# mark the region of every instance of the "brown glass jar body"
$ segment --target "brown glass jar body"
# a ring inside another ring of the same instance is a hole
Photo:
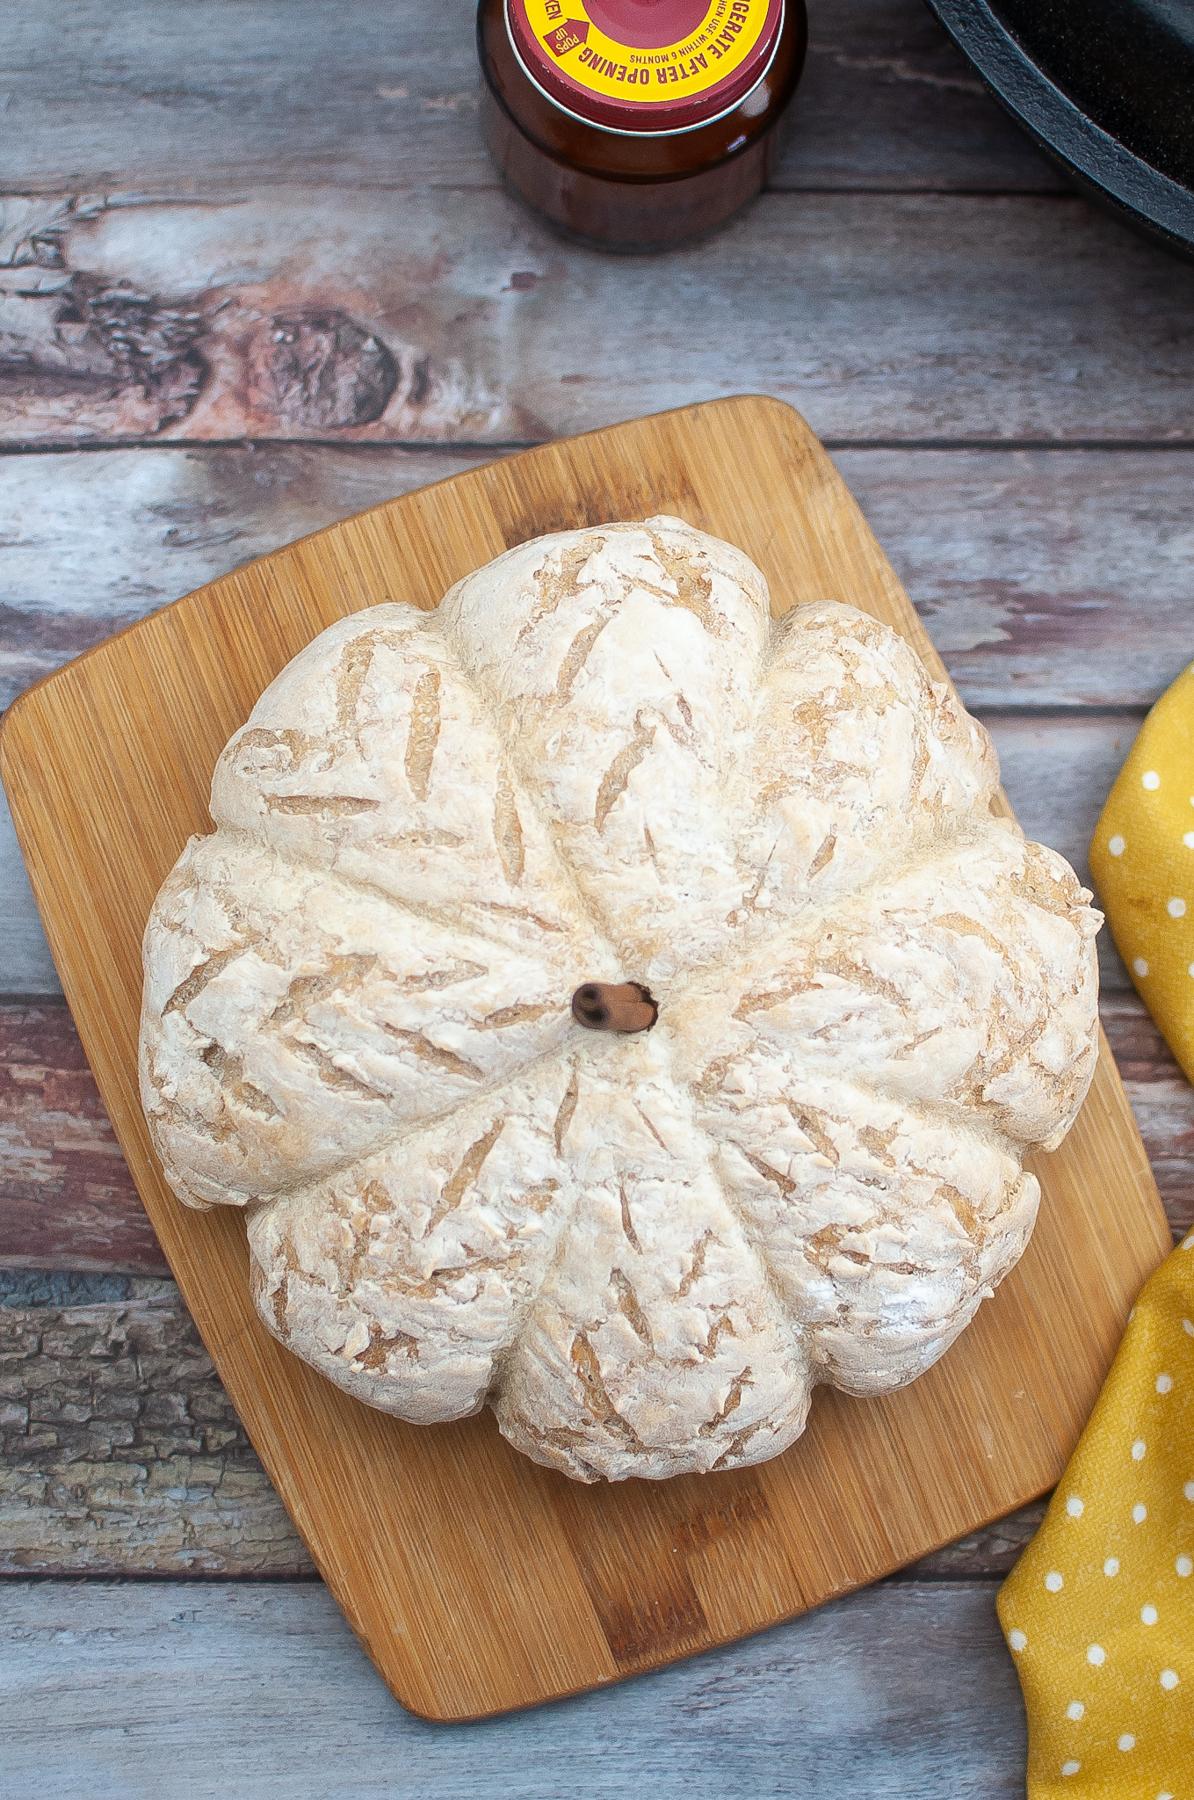
[[[666,248],[718,227],[756,195],[768,177],[778,145],[779,130],[800,76],[808,43],[804,0],[788,0],[774,57],[757,84],[731,110],[687,130],[668,132],[611,131],[591,124],[548,97],[528,77],[513,50],[506,24],[505,0],[480,0],[477,25],[479,54],[484,81],[482,107],[487,146],[509,187],[569,237],[609,249],[638,251]]]

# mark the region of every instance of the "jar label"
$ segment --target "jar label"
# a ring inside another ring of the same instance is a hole
[[[648,108],[690,115],[697,101],[701,115],[717,109],[709,101],[727,104],[761,73],[773,49],[783,11],[782,0],[507,0],[511,34],[531,76],[555,99],[596,121],[620,122],[630,129],[659,129],[644,116]]]

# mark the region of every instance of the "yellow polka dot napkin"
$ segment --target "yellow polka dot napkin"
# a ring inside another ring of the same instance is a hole
[[[1141,1294],[1108,1379],[1042,1526],[999,1593],[998,1612],[1023,1688],[1029,1723],[1028,1795],[1036,1800],[1194,1800],[1194,1240],[1191,1234],[1150,1279]]]
[[[1028,1800],[1194,1800],[1194,1241],[1191,1234],[1144,1286],[1107,1381],[1041,1528],[1000,1591],[999,1615],[1024,1691],[1029,1725]],[[1188,1076],[1194,1079],[1194,664],[1154,706],[1110,794],[1091,847],[1091,866],[1113,936],[1143,998]]]
[[[1153,707],[1110,793],[1091,845],[1091,867],[1112,935],[1138,989],[1187,1076],[1194,1081],[1194,668],[1191,664]]]

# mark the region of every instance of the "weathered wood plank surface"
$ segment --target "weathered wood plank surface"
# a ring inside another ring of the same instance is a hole
[[[0,1003],[0,1267],[165,1272],[165,1264],[118,1147],[64,1001]]]
[[[0,1573],[136,1573],[288,1575],[312,1573],[309,1559],[249,1444],[186,1313],[176,1298],[78,1307],[0,1308]]]
[[[1001,757],[1006,785],[1025,831],[1064,853],[1077,868],[1085,869],[1090,836],[1107,793],[1140,724],[1140,712],[1087,712],[987,715]],[[39,995],[59,991],[57,982],[4,806],[0,805],[0,993]],[[1104,986],[1109,990],[1122,989],[1128,982],[1106,932],[1100,942]]]
[[[1176,1236],[1185,1235],[1194,1225],[1194,1088],[1181,1072],[1142,1003],[1134,994],[1106,995],[1101,1006],[1105,1027],[1154,1171]]]
[[[563,244],[502,193],[457,188],[428,205],[426,191],[281,187],[228,202],[37,197],[0,203],[0,443],[23,445],[130,439],[213,440],[248,438],[500,442],[551,437],[715,395],[757,388],[797,403],[820,435],[835,439],[1194,441],[1190,311],[1194,272],[1076,198],[771,193],[720,235],[666,257],[614,258]]]
[[[61,1000],[0,1002],[0,1269],[63,1269],[158,1274],[166,1268],[113,1137],[70,1018]],[[1114,993],[1104,1000],[1103,1016],[1175,1233],[1183,1233],[1194,1223],[1194,1091],[1181,1075],[1152,1022],[1135,996]]]
[[[382,7],[354,0],[330,9],[322,0],[195,0],[184,9],[165,8],[155,0],[129,0],[116,10],[98,0],[74,0],[68,32],[52,8],[15,8],[0,41],[0,88],[6,89],[6,183],[12,188],[98,187],[158,190],[162,183],[244,188],[286,180],[332,179],[376,187],[410,184],[492,185],[495,179],[478,134],[472,0]],[[810,56],[777,186],[1048,189],[1062,179],[1018,134],[916,0],[820,0],[812,9]]]
[[[510,1800],[634,1800],[645,1791],[672,1800],[782,1800],[794,1794],[874,1800],[996,1800],[1023,1794],[1024,1734],[1014,1670],[997,1631],[991,1585],[881,1586],[751,1640],[603,1692],[463,1729],[431,1726],[402,1712],[369,1668],[329,1597],[318,1584],[18,1584],[5,1587],[6,1678],[0,1697],[0,1776],[6,1793],[92,1800],[101,1792],[168,1800],[269,1800],[316,1791],[329,1800]]]
[[[842,449],[835,458],[915,602],[967,701],[972,707],[1146,706],[1194,653],[1194,528],[1191,517],[1194,459],[1187,450],[920,450]],[[150,456],[135,450],[0,457],[0,705],[36,679],[114,631],[229,569],[323,525],[486,460],[483,451],[262,444],[245,447],[159,448]]]

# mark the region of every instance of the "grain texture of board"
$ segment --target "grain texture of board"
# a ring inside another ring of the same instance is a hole
[[[775,1622],[889,1570],[1037,1494],[1055,1480],[1096,1395],[1133,1294],[1170,1240],[1146,1158],[1108,1052],[1081,1118],[1061,1152],[1039,1165],[1047,1198],[1026,1259],[951,1355],[908,1391],[865,1405],[823,1392],[805,1436],[786,1456],[755,1469],[667,1483],[584,1489],[513,1454],[487,1416],[435,1429],[410,1428],[357,1405],[282,1350],[257,1322],[248,1294],[242,1220],[184,1212],[166,1192],[150,1155],[134,1082],[140,935],[151,897],[189,832],[204,829],[207,780],[217,753],[269,678],[327,622],[385,596],[433,606],[451,581],[527,535],[579,523],[669,510],[744,546],[770,578],[776,610],[830,592],[892,621],[940,671],[922,627],[824,452],[796,414],[773,401],[736,398],[533,450],[393,502],[230,575],[94,650],[27,694],[10,713],[0,748],[5,782],[64,987],[123,1150],[188,1306],[254,1444],[328,1583],[392,1690],[412,1709],[439,1719],[480,1716],[639,1672]]]

